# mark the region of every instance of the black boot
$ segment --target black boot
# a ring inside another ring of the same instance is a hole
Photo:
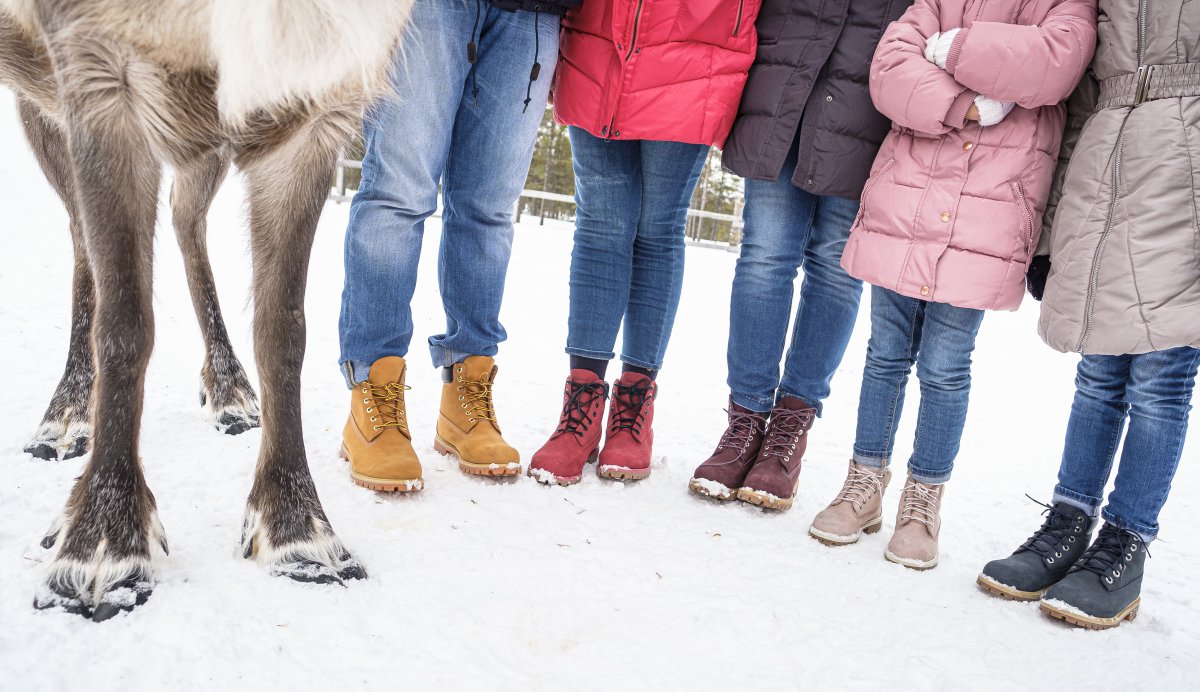
[[[1081,562],[1065,577],[1044,594],[1041,605],[1043,612],[1074,625],[1090,629],[1106,629],[1118,626],[1124,620],[1133,620],[1140,605],[1140,595],[1145,559],[1147,555],[1146,544],[1138,534],[1105,523]]]
[[[1048,507],[1045,521],[1040,529],[1009,557],[988,562],[976,581],[986,592],[1009,599],[1027,601],[1038,600],[1046,590],[1066,576],[1069,571],[1083,556],[1096,520],[1077,507],[1060,502]]]

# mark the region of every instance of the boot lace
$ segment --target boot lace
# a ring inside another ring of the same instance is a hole
[[[914,521],[921,523],[932,532],[937,515],[938,487],[920,482],[910,478],[904,489],[901,501],[902,505],[899,523]]]
[[[755,437],[765,431],[766,421],[764,416],[757,413],[732,410],[726,410],[728,417],[728,426],[717,445],[717,451],[732,449],[744,452]]]
[[[610,430],[610,434],[615,434],[622,431],[628,431],[636,436],[640,436],[645,419],[645,403],[652,398],[652,386],[627,386],[615,383],[614,390],[613,409]]]
[[[767,438],[763,444],[759,459],[773,456],[779,458],[781,462],[789,458],[795,451],[798,440],[812,423],[815,413],[814,409],[776,409],[772,414]]]
[[[1135,553],[1146,548],[1139,535],[1130,531],[1121,529],[1106,523],[1102,528],[1095,541],[1085,554],[1080,563],[1073,569],[1090,571],[1098,575],[1108,584],[1113,584],[1115,579],[1119,579],[1127,564],[1132,561]]]
[[[861,510],[868,500],[875,495],[883,493],[883,474],[863,470],[852,465],[843,488],[834,502],[850,502],[856,510]]]
[[[592,422],[591,408],[596,399],[604,400],[608,394],[606,382],[597,382],[585,384],[572,384],[568,394],[564,398],[564,406],[559,426],[556,430],[556,435],[565,434],[571,434],[582,437]]]
[[[483,373],[479,379],[475,380],[464,378],[460,373],[457,378],[458,385],[457,390],[461,394],[457,397],[462,403],[461,405],[472,424],[477,421],[487,421],[496,422],[496,415],[494,409],[491,377],[489,373]]]
[[[1026,495],[1029,499],[1045,508],[1043,514],[1046,518],[1042,526],[1021,546],[1020,550],[1028,550],[1044,557],[1052,564],[1057,559],[1062,558],[1063,554],[1070,551],[1077,538],[1076,534],[1081,534],[1085,527],[1083,523],[1052,505],[1048,505]]]
[[[390,383],[379,385],[369,382],[361,383],[361,391],[366,397],[362,402],[368,405],[365,413],[374,414],[370,419],[376,431],[391,427],[400,429],[405,435],[409,434],[406,418],[404,392],[410,390],[408,386],[398,383]]]

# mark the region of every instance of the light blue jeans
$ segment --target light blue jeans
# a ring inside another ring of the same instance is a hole
[[[857,201],[812,194],[790,184],[797,161],[794,148],[776,181],[745,180],[745,228],[732,289],[727,357],[729,386],[733,403],[754,411],[768,412],[780,397],[796,397],[821,410],[823,401],[829,396],[831,380],[843,358],[857,318],[862,283],[842,270],[840,260],[859,206]],[[784,351],[791,313],[795,278],[800,267],[805,272],[786,357]],[[779,365],[782,358],[784,365],[781,381]]]
[[[661,368],[682,290],[685,243],[684,234],[687,209],[710,147],[672,142],[603,140],[573,126],[570,130],[576,185],[577,214],[570,274],[570,306],[567,354],[610,361],[619,329],[623,335],[622,362],[654,371]]]
[[[889,465],[904,400],[907,380],[915,363],[920,384],[920,401],[913,452],[907,469],[916,481],[933,484],[944,483],[950,478],[966,421],[971,380],[971,359],[984,311],[905,297],[875,285],[872,289],[872,328],[861,390],[853,458],[857,463],[876,467]]]
[[[1076,387],[1054,499],[1079,507],[1094,516],[1100,511],[1104,489],[1110,476],[1124,430],[1124,442],[1114,487],[1103,510],[1104,521],[1139,534],[1146,542],[1154,539],[1159,531],[1158,516],[1165,503],[1182,454],[1200,356],[1200,351],[1189,346],[1144,354],[1112,356],[1089,355],[1082,358],[1077,369]]]
[[[393,78],[398,96],[378,103],[367,113],[363,128],[366,146],[362,184],[352,203],[345,245],[345,284],[340,321],[341,364],[348,383],[365,380],[372,362],[385,356],[406,356],[414,330],[410,304],[415,288],[425,220],[435,212],[440,181],[444,200],[438,274],[447,331],[428,339],[434,366],[446,367],[471,355],[494,356],[507,334],[498,319],[513,238],[512,214],[527,174],[557,60],[559,23],[556,14],[498,10],[485,0],[416,0],[412,22],[396,58]],[[535,60],[535,30],[537,39],[536,59],[543,66],[537,82],[528,80]],[[467,61],[467,45],[475,40],[479,56],[474,66]]]

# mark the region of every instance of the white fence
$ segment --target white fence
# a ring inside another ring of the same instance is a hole
[[[688,209],[689,219],[709,219],[721,222],[730,222],[732,228],[728,241],[718,241],[712,238],[688,237],[688,242],[693,245],[726,249],[736,252],[742,236],[743,222],[743,204],[740,199],[736,205],[735,214],[725,214],[696,209]],[[352,191],[347,188],[346,170],[362,170],[361,160],[349,159],[343,155],[338,160],[334,186],[328,198],[338,203],[349,202],[353,196]],[[520,198],[537,199],[574,205],[576,200],[570,195],[534,190],[523,190]],[[515,204],[514,220],[518,222],[522,220],[521,205]],[[439,207],[434,216],[441,216],[440,199]]]

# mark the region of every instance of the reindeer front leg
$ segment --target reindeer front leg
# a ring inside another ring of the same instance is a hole
[[[254,282],[254,336],[262,399],[263,439],[254,484],[248,500],[242,542],[244,557],[264,563],[272,573],[300,581],[334,583],[367,575],[334,533],[318,497],[307,463],[302,427],[300,378],[306,342],[304,295],[312,241],[332,176],[341,130],[326,120],[299,128],[290,139],[268,151],[243,151],[236,161],[248,178]]]

